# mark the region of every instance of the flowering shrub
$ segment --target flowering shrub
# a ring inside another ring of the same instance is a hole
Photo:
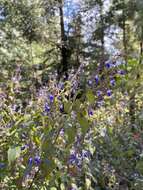
[[[132,189],[138,189],[142,183],[143,175],[143,164],[142,141],[143,137],[142,126],[142,92],[139,91],[137,95],[138,105],[138,110],[136,114],[136,121],[133,132],[129,120],[129,98],[128,94],[132,90],[126,78],[130,78],[132,74],[126,74],[121,65],[116,67],[112,64],[106,63],[104,75],[101,73],[93,74],[93,76],[88,77],[85,89],[80,89],[79,81],[73,80],[62,82],[58,84],[54,81],[49,81],[49,87],[43,87],[30,98],[19,98],[15,89],[18,84],[12,81],[8,81],[9,90],[5,90],[0,93],[0,120],[1,134],[0,145],[1,149],[0,162],[0,177],[2,189],[58,189],[68,190],[73,189],[118,189],[122,183]],[[129,88],[128,92],[119,90],[123,84]],[[25,106],[22,102],[26,101]]]

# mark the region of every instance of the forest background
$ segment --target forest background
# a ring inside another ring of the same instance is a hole
[[[143,0],[0,0],[0,190],[20,190],[25,189],[36,190],[143,190],[143,61]]]

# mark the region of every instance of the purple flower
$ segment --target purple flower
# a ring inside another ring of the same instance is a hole
[[[107,90],[107,95],[109,96],[113,95],[112,94],[111,90]]]
[[[45,112],[49,113],[50,112],[50,108],[46,102],[45,107]]]
[[[71,164],[78,163],[78,159],[76,154],[74,153],[72,153],[69,158],[69,163]]]
[[[0,163],[0,169],[4,168],[5,166],[5,164],[4,163]]]
[[[96,74],[95,79],[96,84],[98,84],[99,80],[98,74],[97,76]]]
[[[62,112],[64,111],[64,107],[62,103],[59,107],[61,113]]]
[[[31,156],[28,161],[28,165],[32,165],[33,161],[33,158]]]
[[[76,154],[71,154],[69,159],[73,161],[76,160]]]
[[[97,92],[97,96],[100,96],[102,93],[99,89]]]
[[[124,70],[120,70],[119,69],[118,74],[123,75],[127,74],[126,73]]]
[[[59,99],[57,100],[62,100],[62,97],[60,96],[56,97]]]
[[[80,135],[77,135],[76,140],[76,144],[79,145],[80,145],[81,141],[81,139]]]
[[[88,114],[89,116],[93,116],[93,111],[92,110],[88,110]]]
[[[92,80],[88,80],[88,85],[91,86],[92,84]]]
[[[104,105],[104,101],[102,100],[101,100],[97,102],[97,106],[100,107]]]
[[[51,103],[53,103],[54,99],[54,97],[51,93],[49,96],[49,98]]]
[[[64,89],[64,83],[59,83],[58,86],[59,89],[62,90]]]
[[[40,158],[40,156],[35,156],[34,161],[36,165],[39,165],[41,161]]]
[[[24,145],[21,147],[21,151],[25,150],[26,149],[26,145]]]
[[[111,64],[110,63],[106,63],[105,66],[108,70],[111,66]]]
[[[63,127],[60,131],[60,135],[63,136],[64,136],[64,131]]]
[[[90,155],[90,151],[84,150],[82,152],[82,157],[85,158],[89,158],[91,154]]]
[[[111,79],[110,82],[111,85],[114,86],[115,86],[115,79]]]

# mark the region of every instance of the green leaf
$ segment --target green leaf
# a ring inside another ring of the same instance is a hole
[[[130,149],[126,152],[126,156],[130,158],[134,155],[135,151],[131,149]]]
[[[89,127],[89,123],[87,119],[84,117],[80,117],[78,118],[79,122],[80,126],[81,124],[81,129],[84,135],[86,133]]]
[[[71,102],[64,102],[64,108],[65,112],[70,113],[71,111],[71,106],[72,106]]]
[[[78,112],[79,112],[81,105],[81,103],[79,99],[77,99],[76,101],[75,99],[73,106],[73,110],[77,111]]]
[[[43,160],[43,161],[41,166],[42,170],[44,176],[48,179],[50,176],[49,176],[51,172],[55,169],[56,165],[54,160],[50,159],[50,160],[46,158]]]
[[[16,147],[14,148],[9,148],[8,151],[8,160],[9,164],[10,164],[16,160],[20,155],[21,151],[21,148],[20,147]]]
[[[88,90],[86,95],[88,102],[92,104],[93,103],[95,102],[95,97],[92,91],[90,90]]]
[[[75,137],[76,133],[76,129],[74,125],[73,127],[70,127],[66,129],[66,132],[68,136],[68,144],[70,144],[74,142]]]
[[[142,160],[138,162],[136,166],[136,168],[143,176],[143,160]]]
[[[65,187],[63,183],[60,185],[61,190],[65,190]]]
[[[52,188],[49,189],[51,190],[57,190],[57,188],[56,187],[52,187]]]

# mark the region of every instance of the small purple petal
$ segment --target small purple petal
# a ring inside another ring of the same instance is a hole
[[[109,69],[111,66],[111,64],[110,63],[106,63],[105,66],[105,67]]]
[[[48,104],[45,104],[45,112],[49,113],[50,111],[50,106],[49,108]]]
[[[25,150],[26,149],[26,145],[25,145],[21,147],[21,151]]]
[[[109,96],[113,95],[112,94],[111,90],[107,90],[107,95]]]
[[[76,154],[71,154],[69,158],[69,163],[72,164],[77,162],[77,158]]]
[[[120,70],[119,69],[118,74],[123,75],[127,74],[126,73],[124,70]]]
[[[93,116],[93,111],[92,110],[88,110],[88,114],[89,116]]]
[[[30,157],[28,161],[28,163],[30,166],[33,162],[33,158]]]
[[[91,86],[92,84],[92,80],[88,80],[88,85]]]
[[[59,89],[62,90],[64,89],[64,83],[59,83],[58,86]]]
[[[0,163],[0,169],[2,169],[6,166],[5,165],[4,163]]]
[[[62,130],[61,128],[60,135],[63,136],[64,136],[64,132],[65,133],[63,128]]]
[[[41,161],[39,156],[35,156],[34,161],[36,165],[39,165]]]
[[[99,89],[97,92],[97,96],[100,96],[102,93]]]
[[[91,153],[90,155],[90,151],[88,151],[84,150],[82,153],[82,157],[85,158],[86,158],[90,157]]]
[[[110,83],[112,86],[115,86],[115,81],[116,80],[112,79],[111,78]]]
[[[54,97],[51,93],[49,96],[49,97],[51,104],[54,100]]]
[[[61,113],[62,112],[64,111],[64,107],[62,103],[59,108]]]
[[[97,76],[96,74],[95,79],[96,84],[98,84],[99,80],[98,74]]]

